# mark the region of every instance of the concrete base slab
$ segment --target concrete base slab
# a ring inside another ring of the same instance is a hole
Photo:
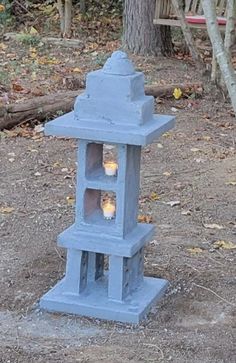
[[[136,228],[124,238],[120,238],[107,234],[97,231],[94,226],[86,231],[86,230],[81,229],[81,225],[79,228],[74,224],[61,233],[58,237],[58,246],[69,249],[68,248],[94,252],[125,257],[131,257],[141,248],[153,237],[154,233],[154,227],[152,224],[138,223]]]
[[[66,287],[65,278],[61,281],[40,299],[40,307],[48,311],[68,313],[97,318],[122,322],[127,323],[138,323],[145,317],[152,305],[160,299],[163,295],[168,286],[168,281],[150,277],[145,277],[139,287],[122,302],[109,300],[107,296],[107,278],[104,277],[91,284],[80,294],[73,294],[66,291]]]

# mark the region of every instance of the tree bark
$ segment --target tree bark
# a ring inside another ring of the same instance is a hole
[[[230,61],[232,53],[232,48],[234,44],[235,38],[235,34],[236,14],[236,0],[228,0],[227,3],[227,19],[225,33],[224,44],[227,56],[229,61]],[[221,73],[220,81],[220,85],[225,92],[225,85],[224,80]]]
[[[86,13],[86,0],[80,0],[80,10],[83,15]]]
[[[65,0],[65,26],[64,30],[63,37],[69,38],[71,37],[71,33],[72,15],[72,0]]]
[[[235,39],[235,34],[236,14],[236,1],[234,0],[228,0],[227,3],[227,21],[226,26],[224,43],[227,54],[229,58],[231,57],[231,53],[232,47],[234,43]]]
[[[147,56],[148,55],[157,55],[162,52],[171,54],[173,50],[171,40],[170,28],[163,29],[163,27],[159,27],[153,24],[156,0],[125,0],[124,6],[123,23],[123,44],[124,48],[136,54]]]
[[[202,5],[204,13],[206,19],[207,29],[211,42],[214,54],[215,54],[218,63],[225,83],[230,97],[235,115],[236,113],[236,78],[234,70],[232,64],[231,60],[228,58],[223,42],[217,22],[216,13],[215,1],[202,0]]]
[[[23,122],[30,121],[36,119],[40,121],[44,120],[48,117],[55,115],[56,112],[60,111],[64,113],[72,110],[77,95],[83,91],[76,91],[70,91],[58,93],[48,96],[42,96],[36,97],[28,101],[17,104],[11,104],[4,106],[0,107],[0,129],[9,129]]]
[[[60,26],[61,36],[63,36],[65,25],[64,11],[64,7],[63,0],[57,0],[57,8],[59,13],[60,21]]]
[[[72,37],[71,36],[71,32],[72,14],[72,0],[57,0],[57,8],[59,13],[60,19],[60,24],[61,36],[68,38]]]

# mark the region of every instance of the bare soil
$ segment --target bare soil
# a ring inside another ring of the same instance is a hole
[[[40,311],[37,303],[39,298],[63,276],[65,265],[65,252],[56,246],[56,236],[72,223],[74,218],[74,209],[70,202],[75,193],[76,141],[44,137],[42,133],[33,132],[28,128],[1,134],[0,145],[1,210],[0,217],[1,242],[0,359],[1,363],[50,362],[117,362],[232,363],[236,357],[235,330],[236,326],[235,273],[235,249],[217,248],[215,242],[220,241],[236,243],[236,143],[236,124],[230,106],[219,92],[208,87],[209,81],[200,78],[192,65],[182,60],[159,58],[145,58],[135,57],[135,66],[144,72],[148,82],[169,83],[178,82],[203,81],[205,89],[202,99],[165,99],[157,102],[157,111],[161,113],[174,113],[177,118],[176,128],[165,135],[154,144],[143,149],[140,197],[140,216],[150,216],[157,227],[154,240],[145,248],[145,275],[165,278],[170,281],[170,288],[158,306],[154,307],[146,320],[138,326],[134,326],[60,314],[50,314]],[[86,64],[85,68],[93,69],[95,65],[92,54],[88,63],[83,59],[89,55],[77,55],[76,62]],[[165,202],[179,201],[173,208]],[[217,224],[218,228],[206,228],[207,224]],[[15,209],[7,212],[3,212],[6,207]],[[61,83],[57,78],[55,84]]]

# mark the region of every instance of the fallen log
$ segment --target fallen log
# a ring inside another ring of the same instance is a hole
[[[83,42],[81,40],[77,39],[68,39],[52,37],[39,37],[40,41],[46,44],[62,47],[71,48],[77,48],[82,49],[85,47]],[[8,32],[10,33],[6,33],[3,35],[3,39],[7,41],[8,40],[16,40],[21,41],[22,37],[23,39],[24,34],[20,33]]]
[[[146,95],[151,95],[155,97],[172,97],[173,93],[176,88],[180,88],[184,96],[190,95],[194,93],[201,94],[203,93],[203,87],[202,83],[188,84],[184,83],[186,84],[181,84],[161,85],[146,85],[145,87],[145,91]]]
[[[82,90],[78,90],[76,91],[69,91],[57,93],[51,95],[35,97],[35,98],[16,104],[9,104],[4,106],[0,106],[0,129],[9,129],[23,122],[31,121],[35,119],[42,121],[53,116],[58,112],[65,113],[71,111],[73,107],[75,100],[76,96],[82,92]]]
[[[48,118],[55,117],[55,114],[59,112],[64,113],[72,111],[76,96],[82,93],[84,90],[80,89],[75,91],[66,91],[49,95],[35,97],[29,100],[14,104],[7,104],[2,107],[0,103],[0,130],[5,129],[9,129],[21,123],[36,120],[43,121]],[[151,95],[155,97],[173,97],[173,92],[175,88],[180,88],[184,94],[191,94],[201,89],[202,85],[198,84],[187,85],[185,84],[176,84],[172,85],[149,85],[145,86],[145,92],[147,95]]]

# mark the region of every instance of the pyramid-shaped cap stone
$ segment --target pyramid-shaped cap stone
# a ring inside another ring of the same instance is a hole
[[[134,67],[132,63],[124,52],[115,51],[107,61],[102,69],[88,73],[86,80],[86,88],[85,93],[79,96],[76,101],[74,108],[75,112],[75,116],[77,120],[96,121],[105,122],[109,124],[132,125],[142,125],[152,119],[154,110],[154,102],[153,97],[145,95],[144,88],[144,78],[142,72],[135,72]]]
[[[135,71],[132,62],[129,60],[126,53],[121,51],[115,51],[111,56],[106,62],[103,67],[102,71],[107,74],[118,75],[124,75],[122,76],[131,75],[135,73]]]

